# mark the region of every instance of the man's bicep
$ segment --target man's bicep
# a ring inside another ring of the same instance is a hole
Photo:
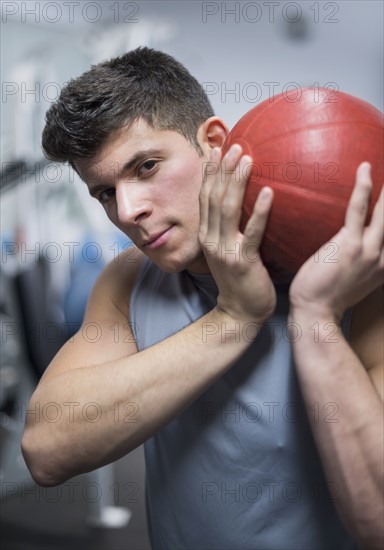
[[[353,311],[351,325],[351,346],[359,358],[366,369],[376,389],[382,398],[384,398],[383,378],[384,368],[384,318],[383,309],[384,287],[380,287],[356,306]]]
[[[139,265],[128,271],[126,266],[109,264],[99,276],[91,292],[86,309],[83,322],[79,330],[58,352],[43,375],[42,380],[57,376],[68,370],[105,364],[138,352],[135,337],[136,329],[129,321],[129,301],[131,291]]]

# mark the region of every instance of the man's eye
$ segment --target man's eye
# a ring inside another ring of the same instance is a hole
[[[108,188],[100,193],[98,198],[99,202],[100,202],[103,204],[107,203],[115,194],[115,189],[113,188]]]
[[[139,175],[145,174],[146,172],[150,172],[152,169],[156,167],[157,163],[157,161],[155,160],[147,160],[139,166],[138,171]]]

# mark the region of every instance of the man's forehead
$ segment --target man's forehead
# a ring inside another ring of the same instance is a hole
[[[158,131],[151,127],[144,120],[138,120],[113,132],[108,137],[93,156],[75,161],[74,163],[77,170],[84,179],[83,174],[96,176],[102,165],[105,169],[109,164],[116,164],[126,160],[127,155],[134,155],[139,151],[143,149],[149,148],[149,144],[154,140]]]

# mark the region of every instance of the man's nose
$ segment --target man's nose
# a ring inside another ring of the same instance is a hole
[[[121,224],[132,225],[136,225],[151,214],[152,208],[150,205],[148,197],[144,196],[143,190],[133,188],[136,186],[127,186],[123,184],[116,187],[116,193],[117,211],[118,219]]]

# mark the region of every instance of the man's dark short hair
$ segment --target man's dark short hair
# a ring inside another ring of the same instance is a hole
[[[183,65],[167,54],[145,47],[140,47],[121,56],[96,65],[79,77],[70,81],[62,90],[58,100],[48,109],[42,140],[43,150],[48,159],[60,162],[68,162],[74,167],[74,161],[93,157],[111,134],[122,128],[127,127],[140,118],[145,120],[151,127],[162,130],[173,130],[184,136],[201,152],[196,136],[199,126],[208,118],[214,114],[208,99],[202,87]]]

